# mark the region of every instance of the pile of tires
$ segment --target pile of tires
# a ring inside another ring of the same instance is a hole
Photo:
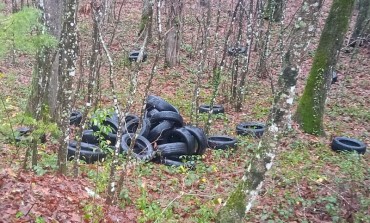
[[[185,126],[182,117],[177,108],[158,96],[150,95],[146,101],[146,107],[145,118],[150,119],[150,130],[147,138],[154,147],[155,151],[154,161],[167,165],[176,166],[190,166],[192,165],[183,158],[187,156],[198,155],[202,155],[205,153],[207,146],[207,138],[202,129],[194,126]]]
[[[158,96],[150,95],[146,100],[145,114],[142,119],[135,115],[127,115],[122,125],[123,133],[120,148],[120,153],[125,153],[132,152],[134,157],[143,161],[153,161],[167,165],[174,166],[193,166],[183,158],[195,155],[203,155],[208,147],[206,135],[202,129],[194,126],[185,126],[183,119],[177,108]],[[85,160],[88,164],[102,159],[107,156],[98,146],[101,140],[96,135],[102,125],[110,127],[112,133],[102,134],[104,140],[108,140],[112,146],[117,142],[118,120],[116,113],[106,117],[100,126],[91,124],[90,129],[83,131],[81,142],[83,143],[81,147],[80,159]],[[68,156],[70,160],[74,157],[76,149],[76,142],[71,140],[68,150]],[[77,112],[73,112],[71,118],[70,124],[78,125],[76,116],[78,116]],[[132,144],[133,138],[136,138],[133,146]],[[140,132],[137,131],[140,124]]]

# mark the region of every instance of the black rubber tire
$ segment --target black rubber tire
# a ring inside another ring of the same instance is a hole
[[[182,116],[178,113],[171,111],[160,111],[162,112],[155,113],[150,119],[151,124],[155,124],[164,121],[168,121],[173,122],[174,126],[177,127],[182,127],[183,125],[183,120]]]
[[[236,148],[237,144],[237,140],[234,138],[229,136],[221,135],[214,135],[216,136],[212,136],[208,137],[208,144],[209,148],[215,149],[226,150],[230,148]]]
[[[236,133],[239,135],[245,136],[249,135],[257,138],[263,137],[262,136],[265,130],[265,124],[257,122],[241,122],[243,123],[239,123],[236,127]]]
[[[162,122],[152,128],[149,133],[147,139],[151,142],[164,140],[169,132],[173,129],[173,123],[168,121],[162,121]]]
[[[160,160],[160,163],[165,165],[167,166],[178,167],[183,166],[189,168],[190,170],[194,170],[195,169],[195,165],[194,163],[178,161],[177,160],[173,160],[166,158]]]
[[[245,54],[246,52],[246,48],[244,47],[232,47],[228,48],[228,55],[230,56],[234,56],[242,54]]]
[[[181,142],[176,142],[174,143],[168,143],[160,145],[157,146],[157,154],[162,157],[166,157],[177,156],[187,155],[188,153],[187,145],[185,143]]]
[[[15,130],[20,133],[18,134],[21,136],[22,136],[32,132],[31,128],[29,127],[20,127]]]
[[[184,128],[190,132],[194,137],[196,140],[198,145],[196,150],[195,153],[197,155],[202,155],[205,153],[207,146],[207,138],[203,130],[200,128],[193,126],[185,126]]]
[[[135,144],[133,148],[133,152],[136,158],[144,161],[148,161],[152,159],[153,159],[155,153],[154,152],[153,146],[151,144],[146,138],[142,136],[138,136],[135,141]],[[133,138],[135,134],[131,133],[127,133],[122,136],[121,146],[122,152],[126,153],[129,149],[131,142],[131,138]]]
[[[140,51],[138,50],[134,50],[136,51],[131,51],[129,55],[129,60],[130,62],[137,61]],[[146,52],[143,52],[143,55],[142,62],[145,62],[147,60],[147,56],[148,56]]]
[[[93,144],[97,144],[99,143],[99,139],[98,137],[94,135],[94,131],[91,129],[87,130],[84,130],[82,133],[82,137],[81,141],[85,143]]]
[[[160,112],[160,111],[157,110],[157,109],[151,108],[153,109],[146,110],[145,115],[145,117],[150,119],[153,115]]]
[[[79,111],[72,111],[70,115],[70,125],[74,125],[78,126],[81,122],[82,118],[82,113]]]
[[[187,148],[187,155],[191,155],[195,154],[197,143],[196,145],[195,137],[185,128],[177,128],[179,129],[175,129],[168,133],[168,135],[166,138],[168,143],[182,142],[186,144]]]
[[[139,120],[139,117],[137,115],[131,114],[129,114],[125,116],[125,121],[126,123],[132,120],[136,120],[134,119]]]
[[[335,137],[332,142],[331,146],[332,150],[338,152],[345,151],[354,152],[354,151],[360,154],[365,154],[366,150],[366,145],[362,142],[356,139],[349,138],[345,137]]]
[[[213,109],[211,110],[213,110],[212,114],[216,114],[223,113],[225,112],[224,107],[221,105],[219,105],[215,104],[214,106],[213,104]],[[199,112],[202,113],[209,113],[210,111],[210,105],[201,105],[199,108]]]
[[[29,127],[20,127],[15,130],[17,132],[18,132],[17,136],[15,137],[15,141],[18,142],[19,142],[26,138],[25,137],[29,136],[29,135],[33,130]],[[40,139],[40,143],[45,143],[46,141],[46,135],[44,134],[42,134],[39,139]]]
[[[98,146],[91,144],[81,142],[80,159],[85,161],[87,164],[93,163],[99,160],[101,161],[102,159],[106,157],[106,155]],[[77,142],[73,140],[72,139],[69,143],[68,150],[68,155],[67,153],[68,160],[72,160],[74,157],[76,150]]]
[[[180,112],[172,105],[160,97],[152,95],[149,95],[146,101],[146,109],[149,110],[153,108],[157,109],[159,111],[172,111],[178,113]]]
[[[139,119],[132,119],[131,121],[127,122],[125,126],[124,127],[124,133],[135,133],[138,127],[139,123]],[[138,134],[144,137],[148,137],[150,130],[150,126],[151,124],[149,120],[150,119],[144,118],[142,122],[142,126],[141,130]]]
[[[112,118],[107,117],[103,122],[101,125],[108,126],[110,126],[112,131],[111,133],[116,134],[118,129],[118,122]],[[92,129],[96,132],[100,131],[100,129],[97,125],[93,125],[92,123],[91,128]]]

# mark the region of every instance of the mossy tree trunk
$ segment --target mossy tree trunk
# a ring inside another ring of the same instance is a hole
[[[166,2],[167,6],[167,17],[168,15],[166,26],[167,31],[165,38],[165,66],[169,67],[173,67],[177,65],[179,61],[179,55],[181,39],[182,21],[182,16],[183,4],[182,0],[174,0]]]
[[[76,63],[78,47],[77,32],[77,22],[76,18],[77,10],[77,0],[68,0],[65,2],[64,17],[63,28],[59,52],[59,67],[61,84],[58,90],[58,95],[60,100],[61,114],[61,127],[63,136],[60,141],[60,145],[58,153],[58,158],[59,172],[62,174],[67,174],[67,147],[68,147],[70,131],[69,120],[72,105],[73,80],[76,73]]]
[[[320,135],[324,134],[323,118],[324,114],[325,102],[332,77],[332,71],[336,64],[339,51],[342,45],[350,20],[354,4],[354,0],[334,0],[331,7],[326,23],[320,38],[319,44],[317,48],[307,82],[302,96],[299,103],[295,117],[300,126],[306,133]]]
[[[359,0],[359,11],[358,16],[357,16],[355,25],[354,30],[351,37],[354,40],[361,37],[364,33],[366,29],[366,25],[367,27],[369,25],[370,15],[370,1],[368,0]]]
[[[319,7],[318,0],[305,0],[298,15],[302,19],[297,21],[293,30],[292,37],[287,52],[285,53],[281,73],[280,73],[272,109],[268,121],[268,126],[253,156],[247,163],[245,173],[241,181],[220,210],[217,217],[217,222],[224,223],[237,223],[242,222],[245,215],[252,207],[253,203],[262,187],[265,174],[273,165],[273,160],[276,155],[280,139],[285,131],[290,130],[291,116],[291,110],[293,103],[295,92],[295,88],[296,84],[302,57],[309,42],[315,31],[315,18],[317,18]]]

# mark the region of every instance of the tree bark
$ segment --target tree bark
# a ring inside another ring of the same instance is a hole
[[[295,117],[300,126],[306,133],[318,135],[323,135],[324,133],[323,119],[324,115],[325,102],[332,77],[332,71],[337,62],[338,54],[342,45],[349,23],[354,4],[354,0],[334,0],[326,22],[325,26],[321,35],[319,43],[304,91],[299,103]]]
[[[179,55],[181,39],[182,21],[182,16],[183,4],[182,0],[173,0],[166,3],[168,4],[167,8],[168,12],[168,16],[166,25],[167,31],[165,38],[165,67],[173,67],[177,65],[179,61]]]
[[[361,37],[365,30],[367,25],[369,24],[370,16],[370,1],[368,0],[359,0],[359,11],[358,16],[357,16],[355,25],[354,30],[351,37],[354,40]]]
[[[245,173],[241,181],[228,199],[224,206],[220,210],[218,214],[217,222],[242,222],[245,215],[252,207],[253,203],[262,187],[265,174],[273,165],[273,160],[276,155],[282,133],[290,128],[291,114],[291,110],[295,93],[295,88],[299,71],[299,67],[304,53],[310,38],[315,31],[312,27],[319,8],[316,0],[308,0],[303,3],[307,7],[302,7],[299,14],[302,19],[296,24],[292,34],[292,38],[287,51],[284,55],[284,61],[277,85],[277,92],[274,98],[273,106],[268,121],[268,125],[262,139],[259,144],[255,154],[247,164]]]
[[[59,64],[58,53],[55,49],[46,55],[47,58],[49,58],[50,62],[48,73],[49,76],[47,84],[47,93],[44,99],[44,103],[48,108],[50,116],[55,120],[59,120],[58,101],[57,99],[59,83],[60,82],[59,77]],[[47,1],[43,0],[39,2],[44,1],[45,13],[48,26],[48,30],[57,40],[61,39],[63,10],[65,6],[65,1],[55,0],[49,0]]]
[[[71,110],[72,105],[73,79],[75,75],[76,69],[76,61],[78,49],[77,30],[76,28],[77,24],[76,16],[77,12],[77,0],[66,0],[65,2],[64,17],[63,30],[61,38],[61,43],[59,53],[59,67],[61,84],[58,90],[59,94],[61,109],[61,127],[63,135],[61,139],[58,156],[59,172],[62,174],[66,174],[67,170],[67,151],[69,140],[70,131],[69,118]]]
[[[153,4],[154,4],[153,0],[143,0],[143,4],[141,20],[139,28],[139,35],[140,37],[143,33],[143,37],[147,35],[147,41],[150,43],[152,41],[152,37],[153,11]]]

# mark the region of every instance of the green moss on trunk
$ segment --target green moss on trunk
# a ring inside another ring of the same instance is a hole
[[[327,93],[332,77],[332,68],[335,67],[337,60],[337,55],[342,45],[349,23],[354,4],[354,0],[334,0],[322,34],[319,43],[304,91],[302,98],[300,99],[296,114],[296,119],[304,131],[311,134],[321,135],[324,134],[323,120],[325,103]]]

